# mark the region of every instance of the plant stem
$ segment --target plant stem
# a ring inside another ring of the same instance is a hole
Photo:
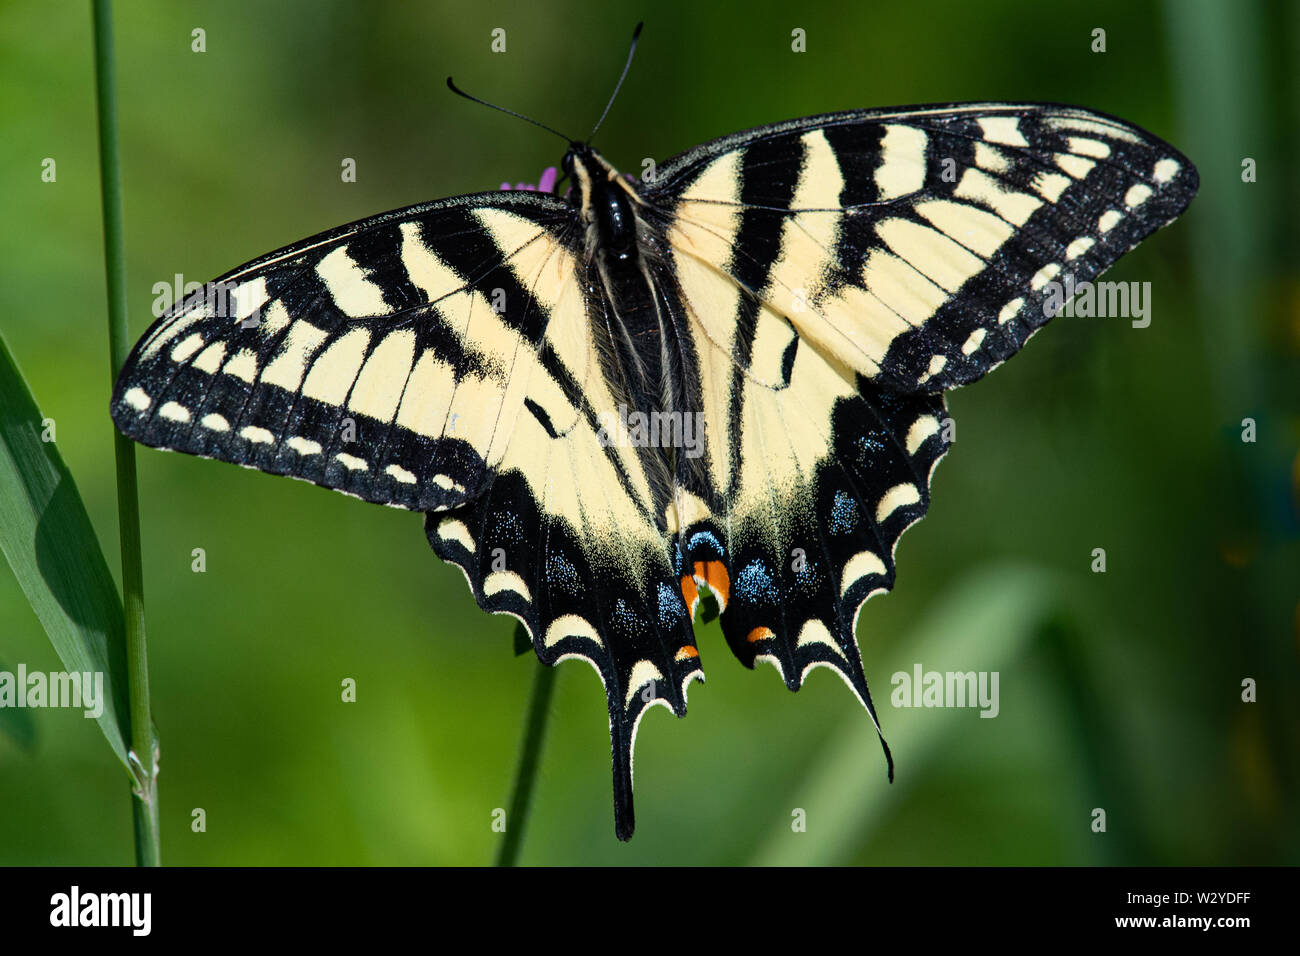
[[[140,531],[134,445],[115,429],[114,436],[123,590],[132,763],[134,767],[133,808],[136,860],[140,866],[160,865],[160,834],[157,792],[157,745],[150,708],[144,610]],[[94,0],[93,9],[101,185],[107,286],[111,384],[125,360],[129,347],[121,189],[115,92],[115,71],[110,0]]]
[[[512,795],[506,819],[507,826],[497,860],[497,866],[514,866],[517,860],[524,835],[545,733],[555,681],[555,669],[537,661],[529,705],[525,718],[524,737]]]

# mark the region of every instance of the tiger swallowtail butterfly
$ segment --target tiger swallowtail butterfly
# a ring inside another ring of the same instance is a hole
[[[660,165],[652,182],[630,181],[586,142],[571,141],[563,160],[569,192],[491,191],[414,205],[336,228],[239,266],[161,316],[131,352],[112,393],[111,414],[120,431],[142,443],[307,480],[365,500],[424,513],[427,539],[438,556],[462,569],[480,607],[521,620],[543,665],[577,657],[593,665],[603,682],[610,714],[616,835],[633,834],[633,747],[640,718],[655,703],[684,716],[689,683],[704,676],[692,626],[703,594],[713,596],[727,645],[746,667],[770,661],[792,691],[818,666],[838,672],[879,727],[854,630],[863,602],[894,584],[897,539],[928,510],[931,472],[949,446],[944,391],[975,381],[1016,353],[1049,318],[1060,279],[1085,284],[1185,209],[1198,188],[1196,168],[1171,146],[1127,122],[1079,108],[1044,104],[973,103],[828,113],[715,139]]]

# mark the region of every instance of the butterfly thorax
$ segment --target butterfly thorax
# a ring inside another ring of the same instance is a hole
[[[564,157],[563,167],[576,184],[571,199],[586,228],[586,260],[590,282],[602,285],[610,313],[598,322],[597,335],[608,337],[600,351],[608,365],[607,377],[618,397],[630,409],[648,413],[683,410],[683,390],[668,355],[681,353],[676,341],[677,329],[661,309],[645,248],[655,245],[654,228],[637,212],[644,203],[632,183],[590,146],[576,143]]]
[[[589,249],[620,262],[634,261],[637,255],[637,219],[634,205],[640,201],[633,188],[598,152],[584,144],[574,144],[564,158],[562,165],[575,184],[574,201],[587,228]]]

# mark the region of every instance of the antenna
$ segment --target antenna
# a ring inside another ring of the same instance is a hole
[[[563,139],[572,146],[582,145],[551,127],[513,110],[494,104],[465,92],[456,86],[450,75],[447,79],[447,86],[454,93],[464,98],[489,108],[523,120]],[[603,112],[588,137],[587,144],[592,140],[607,116],[618,94],[629,71],[635,52],[638,38],[645,23],[639,22],[635,27],[624,67]]]
[[[618,81],[603,113],[588,137],[587,143],[589,144],[604,121],[613,103],[619,92],[629,70],[635,51],[638,38],[644,25],[643,21],[637,24],[634,30],[626,62]]]
[[[492,103],[471,95],[458,88],[450,75],[447,79],[447,85],[452,92],[471,101],[523,120],[533,125],[543,129],[563,139],[570,144],[575,142],[572,138],[568,137],[551,127],[537,121],[520,113]]]

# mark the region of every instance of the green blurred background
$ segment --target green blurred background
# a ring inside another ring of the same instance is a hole
[[[1294,3],[835,3],[475,4],[128,0],[117,5],[118,78],[132,336],[147,329],[156,281],[204,281],[254,256],[345,221],[431,198],[535,179],[561,152],[553,137],[447,94],[444,78],[563,129],[585,133],[605,102],[636,20],[647,20],[635,66],[597,144],[628,171],[729,131],[811,113],[865,106],[980,99],[1061,101],[1115,113],[1171,141],[1198,163],[1202,190],[1187,214],[1106,276],[1154,284],[1152,323],[1062,318],[992,379],[951,396],[959,443],[936,474],[932,512],[901,544],[898,588],[863,609],[858,636],[899,772],[889,787],[869,720],[837,679],[818,671],[795,697],[768,667],[748,673],[729,654],[715,622],[699,635],[708,676],[683,723],[656,708],[642,725],[637,754],[637,835],[628,846],[613,839],[606,709],[596,676],[580,662],[560,668],[524,863],[1236,864],[1300,862],[1300,699],[1296,656],[1300,626],[1298,194],[1300,8]],[[161,737],[163,856],[171,864],[479,864],[494,858],[493,810],[507,804],[534,662],[511,654],[512,619],[481,614],[457,570],[433,557],[417,517],[230,466],[142,449],[139,453],[153,706]],[[0,327],[48,416],[116,574],[117,546],[90,15],[84,4],[11,0],[0,7]],[[0,864],[125,863],[133,858],[128,787],[97,726],[74,711],[33,711],[33,747],[0,736]],[[1001,715],[890,707],[890,674],[924,668],[1000,672]],[[62,668],[8,569],[0,571],[0,667]],[[358,702],[340,703],[342,678],[357,679]],[[57,159],[57,183],[40,182],[42,158]],[[342,158],[357,159],[357,183],[340,182]],[[1241,703],[1241,681],[1258,680],[1258,703]],[[1258,421],[1258,442],[1240,441],[1242,418]],[[1242,158],[1257,160],[1258,182],[1242,183]],[[1095,547],[1107,549],[1107,573],[1090,572]],[[504,55],[488,48],[495,27],[508,31]],[[194,547],[206,549],[207,573],[190,571]],[[207,810],[207,832],[190,831],[193,808]],[[207,53],[190,52],[193,28],[205,29]],[[791,52],[793,28],[806,30],[807,53]],[[794,809],[807,810],[807,833],[791,832]],[[1106,29],[1106,53],[1091,52],[1094,28]],[[1091,832],[1096,807],[1107,810],[1107,832]]]

